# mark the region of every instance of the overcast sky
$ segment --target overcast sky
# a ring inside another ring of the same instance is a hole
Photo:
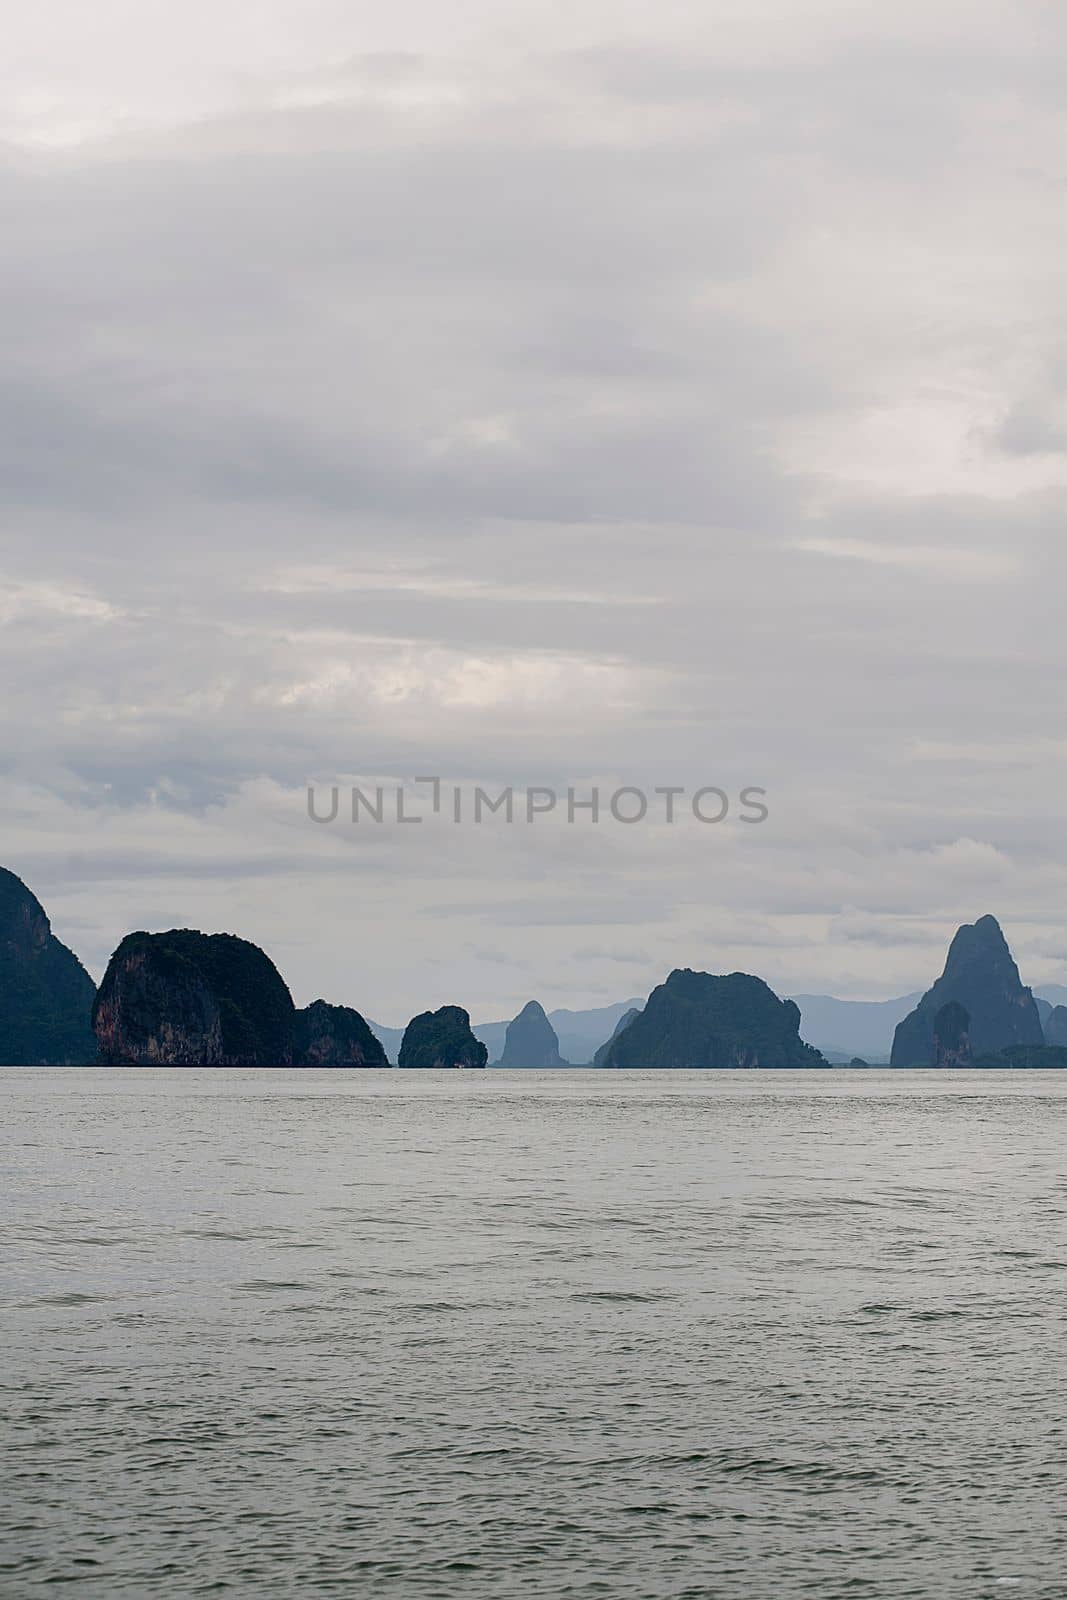
[[[646,991],[676,965],[759,972],[777,988],[880,998],[931,983],[956,923],[996,912],[1030,982],[1067,981],[1064,487],[1067,483],[1064,7],[1035,1],[901,0],[891,8],[807,0],[658,1],[340,0],[47,0],[8,12],[0,67],[1,365],[0,376],[3,863],[25,877],[96,977],[126,930],[188,925],[243,933],[269,950],[302,1004],[320,994],[393,1025],[431,1004],[464,1003],[477,1018],[512,1015],[524,1001],[591,1006]],[[306,783],[393,782],[429,772],[463,784],[764,786],[767,823],[696,824],[317,826],[306,818]]]

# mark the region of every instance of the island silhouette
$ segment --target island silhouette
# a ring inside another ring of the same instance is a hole
[[[403,1031],[379,1029],[356,1008],[319,999],[299,1009],[271,957],[253,943],[233,934],[184,929],[128,933],[113,952],[98,989],[77,956],[55,937],[41,902],[17,875],[0,867],[0,1065],[390,1068],[395,1061],[400,1069],[482,1069],[491,1057],[485,1034],[498,1041],[500,1068],[696,1069],[809,1069],[841,1064],[867,1067],[868,1059],[853,1054],[838,1062],[802,1037],[803,1003],[780,997],[757,975],[676,969],[642,1002],[554,1016],[603,1028],[603,1036],[575,1034],[586,1046],[583,1061],[566,1061],[553,1022],[538,1001],[531,999],[509,1023],[472,1027],[468,1011],[455,1003],[416,1014]],[[942,974],[897,1021],[887,1064],[895,1068],[1067,1067],[1067,1008],[1036,997],[1021,977],[996,917],[985,915],[957,929]],[[864,1004],[811,997],[847,1010]]]

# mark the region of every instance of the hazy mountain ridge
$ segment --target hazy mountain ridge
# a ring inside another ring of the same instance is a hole
[[[880,1001],[859,1001],[802,992],[782,1001],[758,976],[678,970],[656,989],[654,1014],[640,997],[584,1010],[559,1008],[548,1013],[533,999],[512,1020],[470,1025],[468,1013],[457,1005],[418,1015],[403,1031],[368,1021],[351,1007],[318,1001],[299,1011],[269,956],[238,936],[188,930],[126,935],[114,952],[98,991],[75,955],[53,936],[43,908],[20,878],[0,868],[0,1064],[144,1064],[384,1066],[397,1061],[408,1037],[406,1056],[458,1066],[480,1066],[485,1058],[506,1066],[618,1065],[638,1051],[647,1066],[675,1056],[699,1059],[698,1035],[708,1041],[707,1066],[724,1054],[741,1065],[806,1065],[820,1052],[836,1064],[885,1064],[896,1039],[894,1066],[973,1061],[980,1065],[1058,1065],[1057,1051],[1067,1048],[1067,985],[1024,986],[998,922],[990,915],[959,927],[951,942],[944,971],[930,989]],[[679,1047],[679,1006],[667,1018],[662,995],[689,1006],[698,992],[717,1001]],[[951,1021],[952,1045],[937,1034],[936,1017]],[[715,1009],[730,984],[734,986],[724,1012]],[[956,1004],[966,1012],[966,1029],[952,1008]],[[420,1028],[428,1037],[415,1049]]]
[[[825,1054],[888,1061],[896,1027],[921,998],[921,990],[883,1001],[843,1000],[827,995],[795,994],[789,996],[799,1007],[801,1014],[801,1028],[804,1038]]]
[[[646,1002],[643,996],[585,1010],[558,1008],[545,1014],[556,1035],[561,1056],[574,1066],[591,1063],[598,1048],[609,1039],[620,1018],[629,1010],[642,1008]],[[473,1034],[486,1045],[491,1061],[498,1061],[503,1053],[509,1020],[472,1024]],[[383,1025],[368,1019],[370,1026],[385,1048],[390,1061],[396,1062],[405,1029]]]
[[[896,1027],[921,999],[923,991],[917,991],[882,1001],[846,1000],[827,995],[793,993],[790,997],[801,1007],[803,1037],[830,1058],[846,1060],[858,1055],[872,1062],[888,1062]],[[1067,1003],[1067,986],[1051,984],[1034,986],[1032,992],[1044,1028],[1054,1007]]]

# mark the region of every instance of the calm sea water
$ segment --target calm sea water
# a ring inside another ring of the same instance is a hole
[[[342,1595],[418,1597],[678,1597],[1064,1597],[1067,1586],[1067,1074],[624,1074],[2,1071],[3,1433],[0,1594],[21,1597],[72,1585],[85,1596]]]

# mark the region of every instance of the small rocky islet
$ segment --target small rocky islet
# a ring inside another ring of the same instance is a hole
[[[388,1068],[391,1064],[375,1030],[358,1010],[319,999],[299,1009],[277,967],[260,947],[235,935],[186,929],[130,933],[115,948],[99,988],[73,952],[55,937],[41,902],[15,874],[0,867],[0,1066],[80,1065]],[[894,1067],[1067,1067],[1067,1007],[1040,1005],[1024,984],[996,918],[987,915],[956,931],[941,975],[896,1029],[890,1064]],[[675,969],[641,1007],[631,1007],[596,1051],[591,1064],[606,1069],[813,1068],[829,1065],[821,1053],[801,1038],[801,1011],[756,976]],[[446,1005],[411,1018],[400,1043],[396,1062],[403,1069],[482,1069],[490,1056],[462,1006]],[[531,999],[507,1026],[497,1067],[566,1068],[556,1033],[540,1002]]]
[[[402,1068],[432,1069],[451,1068],[484,1068],[488,1060],[488,1049],[471,1031],[469,1013],[460,1006],[446,1005],[437,1010],[420,1013],[408,1024],[399,1051],[398,1066]]]

